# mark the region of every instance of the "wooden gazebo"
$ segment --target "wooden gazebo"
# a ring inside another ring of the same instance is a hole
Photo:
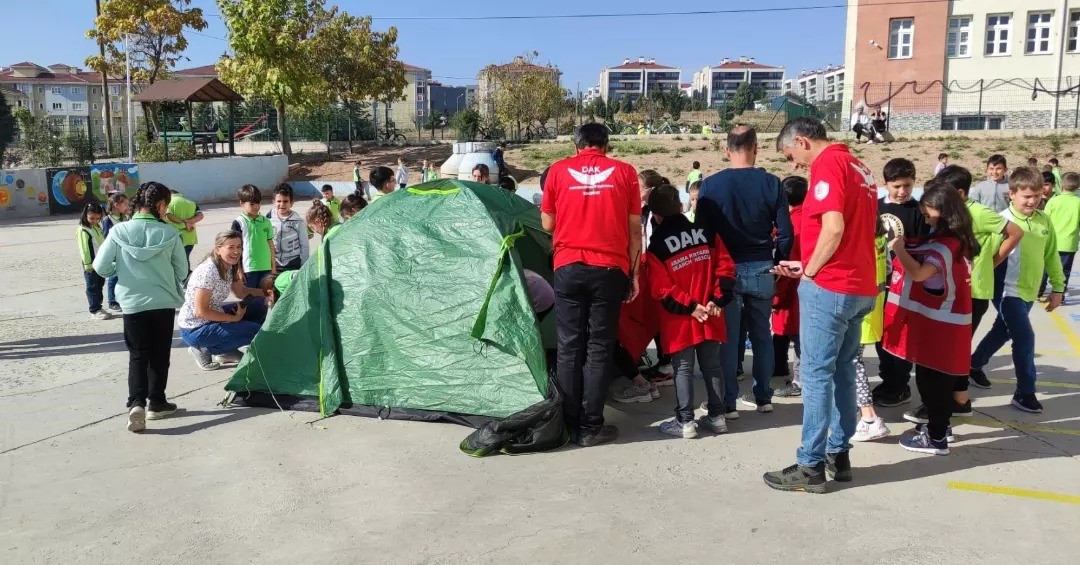
[[[137,94],[133,99],[142,102],[180,101],[185,103],[189,123],[194,127],[192,116],[192,103],[197,102],[209,103],[218,102],[227,102],[229,110],[228,129],[228,155],[235,155],[234,138],[234,123],[235,102],[243,101],[243,97],[216,78],[179,78],[159,81]]]

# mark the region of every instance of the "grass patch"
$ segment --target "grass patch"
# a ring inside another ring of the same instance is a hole
[[[975,153],[975,157],[981,160],[985,160],[989,158],[990,155],[991,154],[984,150],[980,150]]]
[[[713,150],[719,152],[725,146],[725,141],[718,138],[712,138],[711,143]]]
[[[680,147],[675,151],[679,154],[682,154],[691,153],[695,151],[693,148],[689,147]]]
[[[682,141],[683,139],[681,135],[674,135],[676,136],[672,137],[672,140],[678,141]]]
[[[531,169],[542,170],[551,165],[553,162],[573,156],[576,152],[574,147],[570,144],[546,145],[544,146],[530,146],[523,149],[521,156],[524,166]]]
[[[695,141],[698,139],[694,136],[690,136],[686,139],[689,141]]]
[[[611,144],[611,152],[626,155],[644,155],[670,153],[669,149],[659,144],[653,143],[634,141],[620,141]]]

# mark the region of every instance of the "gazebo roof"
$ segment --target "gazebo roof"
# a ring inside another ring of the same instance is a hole
[[[135,97],[135,101],[146,102],[169,101],[200,102],[219,102],[242,101],[243,97],[216,78],[180,78],[159,81],[140,92]]]

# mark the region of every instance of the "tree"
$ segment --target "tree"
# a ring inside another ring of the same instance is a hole
[[[131,81],[140,84],[152,84],[165,77],[181,58],[188,45],[184,32],[187,28],[199,32],[207,27],[202,10],[189,7],[192,0],[105,0],[100,7],[100,12],[94,22],[95,27],[87,31],[86,36],[104,46],[104,53],[86,58],[86,65],[99,72],[113,76],[126,76],[126,56],[124,46],[124,36],[130,37],[129,48],[131,59]],[[157,123],[155,107],[151,104],[144,104],[144,109],[148,109],[147,132],[150,132],[150,122]]]
[[[674,122],[679,120],[682,112],[689,109],[691,105],[691,101],[687,94],[681,90],[671,90],[660,93],[660,96],[666,111]]]
[[[634,105],[633,101],[630,96],[624,96],[620,99],[620,106],[619,110],[621,113],[628,114],[634,112]]]
[[[495,116],[502,123],[514,126],[516,138],[520,138],[523,129],[536,123],[542,125],[564,108],[566,92],[559,86],[557,71],[550,67],[545,67],[533,64],[533,60],[539,53],[535,52],[529,55],[518,57],[509,65],[489,66],[483,71],[494,88],[493,92]]]
[[[403,66],[396,60],[398,51],[396,46],[397,30],[392,27],[385,33],[371,31],[371,18],[354,17],[335,8],[325,9],[325,0],[217,0],[228,30],[232,56],[225,57],[216,65],[222,79],[247,96],[260,97],[270,101],[277,111],[277,125],[284,154],[291,154],[285,117],[287,108],[310,110],[340,100],[393,100],[401,98],[405,82]]]
[[[481,117],[478,111],[472,108],[468,108],[457,112],[451,117],[450,122],[451,126],[458,132],[458,139],[461,141],[471,141],[475,140],[480,128]]]
[[[63,158],[62,143],[60,137],[51,129],[46,121],[37,119],[27,108],[19,108],[14,114],[26,146],[28,159],[33,166],[40,167],[55,167],[61,165]]]
[[[16,128],[16,121],[9,104],[4,96],[0,95],[0,163],[4,162],[3,158],[7,148],[15,138]]]
[[[727,129],[735,117],[752,108],[755,102],[764,98],[766,93],[763,87],[744,82],[739,84],[732,97],[719,108],[720,125],[721,129]]]

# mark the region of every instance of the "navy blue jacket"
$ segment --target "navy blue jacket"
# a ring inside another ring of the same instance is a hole
[[[695,222],[708,227],[719,234],[736,264],[751,262],[788,260],[793,242],[793,228],[790,217],[785,193],[779,178],[759,168],[725,169],[706,178],[700,190]]]

